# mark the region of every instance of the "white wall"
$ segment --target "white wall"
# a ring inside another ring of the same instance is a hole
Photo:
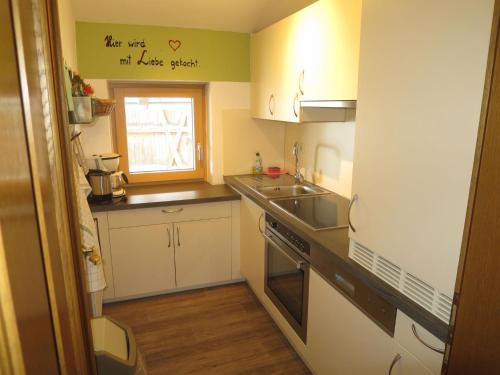
[[[264,166],[278,166],[283,167],[284,163],[283,156],[285,129],[284,124],[275,122],[252,119],[250,115],[250,83],[214,82],[209,84],[209,109],[208,113],[209,125],[209,150],[211,161],[209,172],[209,182],[214,184],[223,183],[223,175],[230,175],[251,173],[252,167],[255,163],[255,152],[260,152],[263,159]]]
[[[112,125],[111,116],[107,116],[105,117],[98,117],[94,123],[80,125],[80,129],[82,132],[81,139],[82,145],[87,156],[94,154],[104,153],[113,151],[112,130]],[[98,80],[88,80],[84,80],[94,88],[95,97],[104,98],[109,98],[110,96],[108,89],[108,81],[100,79]]]
[[[355,124],[352,112],[348,121],[343,122],[287,124],[285,140],[285,166],[293,175],[295,168],[295,161],[292,151],[293,144],[297,141],[302,144],[302,152],[299,158],[301,168],[306,180],[333,191],[349,199],[351,198],[352,175],[354,147]]]
[[[58,0],[58,6],[60,30],[63,56],[66,65],[74,70],[77,70],[76,36],[75,19],[71,0]]]
[[[281,123],[251,119],[250,114],[250,83],[230,82],[210,82],[207,89],[207,120],[208,126],[207,133],[207,143],[209,159],[208,182],[215,184],[223,183],[223,175],[229,175],[250,173],[255,161],[255,152],[259,151],[263,158],[265,166],[274,165],[283,167],[284,163],[283,155],[285,136],[285,125]],[[82,137],[82,144],[87,156],[97,153],[109,152],[113,151],[112,128],[111,117],[102,117],[90,125],[81,125]],[[109,98],[108,80],[86,80],[94,89],[96,97]]]

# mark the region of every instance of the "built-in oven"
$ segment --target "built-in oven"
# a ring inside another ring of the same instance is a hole
[[[310,247],[309,243],[271,216],[266,213],[266,227],[263,233],[266,243],[265,260],[265,293],[286,319],[305,344],[307,333],[307,322],[309,275],[310,265],[309,261]]]

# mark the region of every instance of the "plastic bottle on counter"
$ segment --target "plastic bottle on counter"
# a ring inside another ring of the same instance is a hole
[[[256,152],[256,156],[255,165],[253,169],[253,174],[254,174],[258,175],[263,173],[263,166],[262,157],[261,157],[259,152]]]

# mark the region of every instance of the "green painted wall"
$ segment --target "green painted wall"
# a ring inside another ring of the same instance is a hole
[[[81,76],[90,79],[158,80],[230,81],[244,82],[250,80],[250,34],[240,33],[151,26],[76,22],[78,66]]]

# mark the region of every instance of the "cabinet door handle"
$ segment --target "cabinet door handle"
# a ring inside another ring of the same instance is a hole
[[[274,106],[274,94],[271,94],[269,98],[268,107],[269,107],[269,111],[271,116],[274,116],[274,112],[272,107],[271,104],[272,102],[273,104],[273,108]]]
[[[349,204],[348,213],[348,220],[349,226],[353,232],[356,232],[356,230],[354,226],[352,225],[351,218],[351,211],[353,204],[358,200],[358,196],[356,193],[352,198]]]
[[[264,237],[264,231],[263,231],[261,226],[262,218],[264,217],[264,213],[262,213],[259,218],[258,223],[258,229],[262,236],[263,235]]]
[[[171,246],[171,235],[170,228],[167,228],[168,238],[168,248],[172,247]]]
[[[181,208],[168,210],[166,209],[162,209],[161,211],[166,214],[177,213],[179,213],[183,211],[183,210],[182,206]]]
[[[300,105],[299,100],[299,94],[297,93],[294,98],[293,105],[293,111],[296,118],[298,118],[298,111],[297,107]]]
[[[299,89],[300,95],[304,95],[304,81],[305,71],[303,68],[299,76]]]
[[[411,327],[414,335],[420,343],[421,343],[428,348],[440,354],[444,354],[446,350],[438,348],[427,343],[418,335],[415,324],[412,323]]]
[[[399,362],[401,359],[402,358],[400,354],[398,353],[397,353],[394,358],[392,362],[391,363],[389,370],[388,375],[392,375],[392,371],[397,362]]]
[[[177,233],[177,243],[179,247],[181,246],[180,241],[180,231],[179,226],[176,227]]]

